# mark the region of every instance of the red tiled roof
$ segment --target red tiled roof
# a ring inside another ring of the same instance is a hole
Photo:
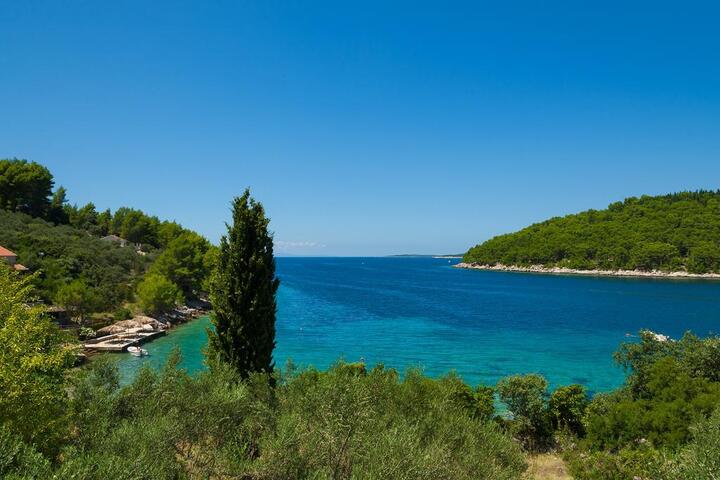
[[[13,252],[1,246],[0,247],[0,255],[1,257],[12,256],[16,257],[17,255]]]

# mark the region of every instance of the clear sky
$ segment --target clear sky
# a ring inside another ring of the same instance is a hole
[[[323,255],[377,255],[399,253],[456,253],[495,234],[511,231],[548,217],[604,206],[627,196],[720,186],[720,9],[717,2],[446,2],[106,1],[0,1],[0,157],[28,158],[47,165],[75,203],[95,202],[99,209],[131,206],[179,222],[217,241],[229,216],[229,201],[248,185],[268,209],[279,253]]]

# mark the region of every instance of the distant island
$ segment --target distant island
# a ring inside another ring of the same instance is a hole
[[[605,210],[591,210],[562,217],[557,217],[532,225],[514,233],[497,236],[470,249],[464,256],[459,268],[546,273],[598,275],[709,278],[720,278],[720,190],[673,193],[668,195],[633,197],[611,204]]]
[[[463,258],[464,254],[460,253],[461,254],[442,254],[438,255],[426,254],[402,254],[390,255],[387,257],[401,257],[424,258],[434,258],[455,259],[459,259]]]

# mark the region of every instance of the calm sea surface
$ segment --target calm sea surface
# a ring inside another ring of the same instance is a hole
[[[457,260],[422,258],[279,258],[277,264],[281,285],[278,297],[276,365],[283,366],[289,357],[297,364],[325,368],[341,357],[348,361],[363,359],[370,364],[381,363],[401,370],[416,365],[433,377],[455,369],[470,384],[493,384],[505,374],[537,372],[546,376],[552,386],[581,382],[594,392],[612,389],[623,382],[623,371],[613,364],[612,353],[620,342],[634,339],[624,336],[645,327],[677,338],[688,329],[702,335],[720,331],[720,282],[671,280],[599,278],[459,270],[451,267]],[[144,361],[159,366],[175,344],[181,346],[185,368],[193,372],[203,368],[201,349],[206,345],[208,319],[200,319],[175,329],[167,336],[146,345],[152,356],[141,359],[118,354],[120,370],[129,379]]]

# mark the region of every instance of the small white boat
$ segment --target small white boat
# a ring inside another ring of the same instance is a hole
[[[143,349],[138,346],[130,346],[126,350],[132,355],[137,357],[146,356],[150,354],[147,350]]]

